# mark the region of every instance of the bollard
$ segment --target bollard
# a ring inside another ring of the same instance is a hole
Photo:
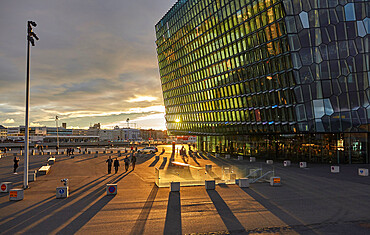
[[[256,158],[254,157],[250,157],[250,162],[256,162]]]
[[[103,154],[106,154],[106,150],[105,151],[104,149]]]
[[[53,165],[55,163],[56,159],[52,157],[50,158],[49,158],[47,162],[49,165]]]
[[[91,154],[91,151],[88,151],[88,154]]]
[[[365,168],[359,168],[358,171],[359,176],[368,176],[369,172],[369,170]]]
[[[30,172],[32,173],[28,173],[28,178],[29,182],[33,182],[36,181],[36,173],[34,172]]]
[[[205,169],[208,173],[208,171],[212,171],[212,165],[205,165]]]
[[[205,189],[208,190],[214,190],[215,188],[215,180],[205,180]]]
[[[270,177],[270,186],[281,186],[281,178],[279,177]]]
[[[171,187],[170,185],[171,192],[179,192],[180,190],[180,182],[171,182]]]
[[[86,154],[85,150],[84,152],[83,150],[82,154]]]
[[[2,182],[0,185],[0,192],[5,192],[5,193],[10,191],[11,188],[12,190],[13,184],[12,186],[12,182]]]
[[[12,201],[16,201],[23,200],[24,198],[24,190],[22,189],[11,189],[9,192],[9,200]]]
[[[110,153],[113,154],[113,150],[111,150]]]
[[[266,163],[269,164],[273,164],[273,160],[266,160]]]
[[[306,168],[307,166],[307,162],[300,162],[299,166],[300,164],[300,168]]]
[[[331,173],[339,173],[340,171],[340,170],[339,166],[331,166]]]
[[[284,167],[290,166],[291,165],[291,161],[289,160],[285,160],[283,163]]]
[[[57,187],[56,190],[56,198],[67,198],[69,195],[69,187],[67,186],[60,186],[62,187]]]
[[[249,179],[247,178],[240,178],[238,184],[240,188],[248,188],[249,186]]]
[[[238,160],[241,161],[239,160],[243,160],[243,156],[238,156]]]
[[[106,191],[107,195],[116,195],[117,193],[117,184],[106,184]]]

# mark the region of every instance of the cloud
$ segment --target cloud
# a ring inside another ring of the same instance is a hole
[[[146,96],[137,96],[134,98],[130,98],[132,99],[127,100],[127,102],[140,102],[147,101],[151,102],[149,101],[154,101],[158,99],[158,97]]]
[[[53,125],[55,115],[59,115],[72,126],[87,127],[90,123],[119,121],[124,116],[138,117],[158,112],[164,112],[162,95],[156,55],[154,26],[173,4],[175,0],[111,0],[107,2],[96,0],[87,1],[51,0],[46,5],[44,0],[35,0],[31,6],[24,0],[2,2],[0,10],[0,27],[3,32],[0,36],[0,102],[0,120],[13,119],[15,125],[23,125],[24,119],[26,49],[24,35],[26,21],[32,18],[38,25],[34,30],[41,39],[31,49],[31,90],[30,121],[42,125]]]
[[[7,119],[3,122],[6,124],[11,124],[15,122],[14,119]]]

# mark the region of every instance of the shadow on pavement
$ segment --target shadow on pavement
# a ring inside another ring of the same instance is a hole
[[[106,205],[113,199],[115,195],[108,196],[104,196],[92,205],[80,215],[60,231],[56,234],[74,234],[79,230],[87,223]],[[105,187],[100,187],[102,188],[96,190],[92,193],[85,197],[86,199],[89,195],[89,200],[81,199],[76,208],[71,204],[71,209],[65,208],[70,211],[72,209],[77,213],[90,204],[95,199],[103,194],[105,190]],[[106,183],[116,183],[125,177],[133,171],[128,171],[130,172],[124,173]]]
[[[159,159],[155,159],[149,166],[149,167],[153,167],[158,163]]]
[[[0,225],[3,229],[2,232],[9,234],[13,234],[19,232],[27,226],[29,226],[37,222],[42,218],[50,216],[56,210],[61,210],[57,212],[52,216],[57,216],[57,219],[43,221],[33,227],[29,229],[26,229],[26,233],[32,232],[37,233],[35,230],[39,231],[43,231],[43,233],[50,233],[54,229],[64,223],[72,216],[80,211],[82,207],[88,205],[95,198],[97,193],[101,193],[106,189],[101,186],[102,183],[106,184],[106,180],[110,179],[109,182],[112,182],[117,179],[123,174],[112,179],[113,175],[109,176],[94,183],[88,183],[84,188],[80,188],[78,192],[74,191],[69,198],[63,199],[57,199],[55,198],[44,203],[30,210],[15,217],[11,220],[4,223]],[[93,192],[87,195],[82,198],[77,197],[81,196],[84,192],[95,187],[98,186]],[[76,199],[78,198],[78,200],[70,205],[71,201]],[[57,221],[59,222],[50,223],[50,221]],[[46,230],[46,228],[53,228],[50,230]]]
[[[178,234],[182,234],[181,212],[180,192],[170,192],[168,201],[166,217],[164,230],[164,234],[167,235]]]
[[[159,188],[158,187],[157,185],[153,184],[153,187],[147,199],[135,224],[130,234],[133,235],[139,234],[143,234],[146,222],[152,207]]]
[[[304,233],[313,234],[318,234],[310,228],[306,226],[300,221],[295,218],[286,211],[285,211],[281,209],[276,205],[272,203],[267,199],[263,197],[259,194],[253,190],[249,188],[241,188],[243,191],[253,198],[268,210],[289,226],[294,225],[291,229],[300,234]]]
[[[245,229],[240,222],[235,216],[231,210],[224,201],[216,190],[207,190],[207,192],[215,207],[222,220],[230,233],[230,234],[237,233],[242,233],[246,232]]]
[[[167,162],[167,158],[163,158],[163,161],[159,168],[160,169],[164,169]]]

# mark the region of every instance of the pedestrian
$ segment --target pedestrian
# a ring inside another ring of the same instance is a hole
[[[132,169],[133,170],[134,170],[136,162],[136,155],[133,155],[131,159]]]
[[[118,161],[117,156],[114,161],[115,174],[116,173],[118,172],[119,165],[120,167],[119,160]]]
[[[131,146],[131,153],[133,150],[133,146]]]
[[[19,158],[15,157],[14,158],[13,162],[14,160],[14,172],[12,173],[17,174],[18,174],[16,171],[19,165]]]
[[[128,171],[129,165],[129,160],[127,156],[124,158],[125,167],[126,173]]]
[[[71,152],[73,156],[74,154],[74,148],[71,148]]]
[[[111,158],[111,156],[109,156],[109,157],[106,161],[108,164],[108,174],[111,174],[111,169],[113,161]]]
[[[135,146],[135,152],[137,152],[137,146]]]

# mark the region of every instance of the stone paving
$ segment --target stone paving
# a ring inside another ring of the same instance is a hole
[[[272,187],[267,183],[256,183],[247,188],[241,188],[236,185],[217,185],[215,190],[205,190],[204,186],[181,187],[180,192],[170,192],[169,188],[158,188],[155,184],[155,168],[168,169],[170,160],[164,163],[163,158],[170,159],[170,146],[164,146],[167,151],[163,154],[146,154],[139,157],[135,170],[124,171],[123,160],[118,174],[107,174],[106,160],[108,156],[116,157],[118,153],[110,154],[99,153],[98,158],[91,154],[75,154],[75,158],[64,156],[57,156],[57,160],[48,175],[38,177],[36,182],[30,182],[30,189],[26,189],[24,200],[15,202],[8,199],[8,194],[4,193],[0,194],[0,234],[7,234],[140,234],[370,234],[370,178],[357,175],[357,167],[368,167],[368,165],[342,165],[340,174],[331,174],[329,165],[316,165],[308,164],[308,168],[300,169],[297,164],[284,168],[281,163],[274,163],[275,174],[282,178],[282,187]],[[232,159],[216,158],[212,156],[202,155],[195,159],[189,158],[189,164],[202,167],[206,165],[248,167],[252,164],[246,160],[240,161]],[[17,175],[12,174],[13,157],[0,158],[0,182],[9,181],[14,182],[15,187],[21,187],[23,174],[22,157]],[[70,196],[65,199],[55,199],[56,187],[60,186],[63,178],[69,178]],[[31,156],[30,169],[36,169],[45,164],[49,156]],[[118,183],[118,194],[114,196],[106,196],[105,187],[106,183]],[[176,154],[175,161],[183,161]],[[159,155],[159,160],[155,161],[155,155]],[[270,167],[261,162],[256,164]]]

